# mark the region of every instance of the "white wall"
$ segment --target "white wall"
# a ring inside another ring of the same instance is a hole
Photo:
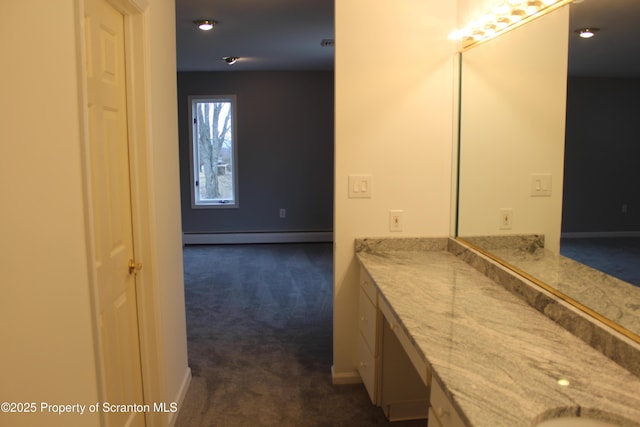
[[[150,201],[150,221],[151,235],[155,237],[152,246],[152,261],[154,269],[153,283],[157,288],[157,326],[159,334],[158,351],[162,356],[162,368],[165,380],[163,401],[170,402],[183,397],[190,378],[187,357],[186,328],[184,294],[179,175],[178,145],[177,95],[175,40],[175,0],[153,0],[150,4],[147,22],[149,26],[149,71],[150,159],[148,180],[151,184]]]
[[[568,41],[568,27],[569,9],[564,7],[499,37],[464,52],[462,61],[461,156],[459,234],[463,236],[477,236],[504,234],[539,233],[546,235],[546,246],[558,252],[561,224]],[[552,189],[550,197],[531,197],[531,175],[539,173],[552,174]],[[502,208],[513,209],[512,229],[500,229],[499,213]]]
[[[380,1],[351,0],[347,2],[336,2],[336,87],[335,158],[334,347],[333,376],[335,383],[356,380],[358,271],[354,255],[353,244],[355,238],[371,236],[448,236],[449,220],[453,119],[453,46],[446,37],[455,27],[455,3],[436,0]],[[347,199],[348,178],[349,174],[371,174],[373,178],[372,199]],[[404,226],[402,232],[390,233],[388,226],[389,209],[404,209]]]
[[[94,402],[98,400],[98,385],[91,312],[83,194],[80,129],[81,102],[79,98],[78,53],[76,49],[75,0],[34,0],[26,2],[5,2],[2,7],[4,22],[0,29],[0,43],[4,63],[0,85],[0,288],[2,292],[0,299],[0,401],[61,403]],[[149,190],[142,202],[148,215],[143,219],[152,238],[147,246],[146,285],[153,290],[145,308],[155,314],[152,351],[160,355],[156,363],[155,394],[169,402],[179,399],[190,376],[187,365],[179,207],[175,63],[174,0],[154,0],[150,4],[146,21],[150,29],[145,39],[150,67],[147,71],[149,94],[149,125],[145,130],[151,137],[147,152],[149,159],[148,169],[142,171]],[[0,425],[23,426],[94,426],[100,423],[96,415],[5,414],[0,412]],[[26,19],[47,23],[41,28],[25,25]],[[166,413],[156,425],[171,423]]]
[[[0,188],[1,201],[0,220],[0,317],[0,339],[2,343],[0,354],[0,402],[32,402],[71,403],[97,400],[97,386],[89,295],[84,223],[80,145],[75,26],[73,1],[34,0],[27,2],[4,2],[2,9],[4,23],[0,28],[0,41],[4,64],[0,86]],[[43,414],[0,414],[0,425],[23,426],[46,425],[85,426],[97,425],[99,419],[94,415],[60,417]],[[25,17],[46,24],[41,30],[25,24]]]

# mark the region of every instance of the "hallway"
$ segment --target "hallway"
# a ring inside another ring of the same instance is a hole
[[[313,244],[189,246],[184,248],[185,290],[189,363],[194,376],[177,422],[176,427],[201,426],[402,426],[425,425],[425,421],[390,423],[386,420],[381,409],[372,405],[362,384],[334,386],[331,382],[332,344],[332,243]]]

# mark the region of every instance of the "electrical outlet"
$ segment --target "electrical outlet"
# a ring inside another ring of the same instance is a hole
[[[284,208],[280,208],[279,213],[279,217],[282,218],[286,218],[286,209]]]
[[[513,223],[513,210],[510,208],[502,208],[499,212],[499,228],[504,230],[511,229],[512,229]]]
[[[389,230],[393,232],[398,232],[402,231],[403,223],[403,210],[389,210]]]

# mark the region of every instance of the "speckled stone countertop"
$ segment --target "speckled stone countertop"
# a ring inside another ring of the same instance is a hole
[[[422,356],[469,427],[532,427],[543,420],[564,415],[577,415],[609,421],[625,427],[640,427],[640,379],[591,347],[447,250],[448,238],[383,240],[361,239],[356,241],[357,256],[384,298],[400,320],[405,331],[413,341],[416,351]],[[559,386],[558,379],[569,379],[570,386]]]
[[[493,255],[507,262],[513,266],[550,285],[564,294],[601,314],[605,317],[617,323],[636,334],[640,335],[640,288],[544,248],[544,241],[534,240],[529,236],[523,237],[518,241],[514,239],[508,240],[509,236],[488,236],[480,237],[464,238],[469,242],[484,249]]]

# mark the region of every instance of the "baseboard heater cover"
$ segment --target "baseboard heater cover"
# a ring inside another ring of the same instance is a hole
[[[271,233],[267,232],[261,233],[183,233],[183,245],[216,244],[245,244],[268,243],[304,243],[327,242],[333,242],[333,232],[329,231],[325,232],[285,232]]]
[[[640,231],[608,231],[603,232],[565,232],[561,233],[561,238],[610,238],[633,237],[640,237]]]

